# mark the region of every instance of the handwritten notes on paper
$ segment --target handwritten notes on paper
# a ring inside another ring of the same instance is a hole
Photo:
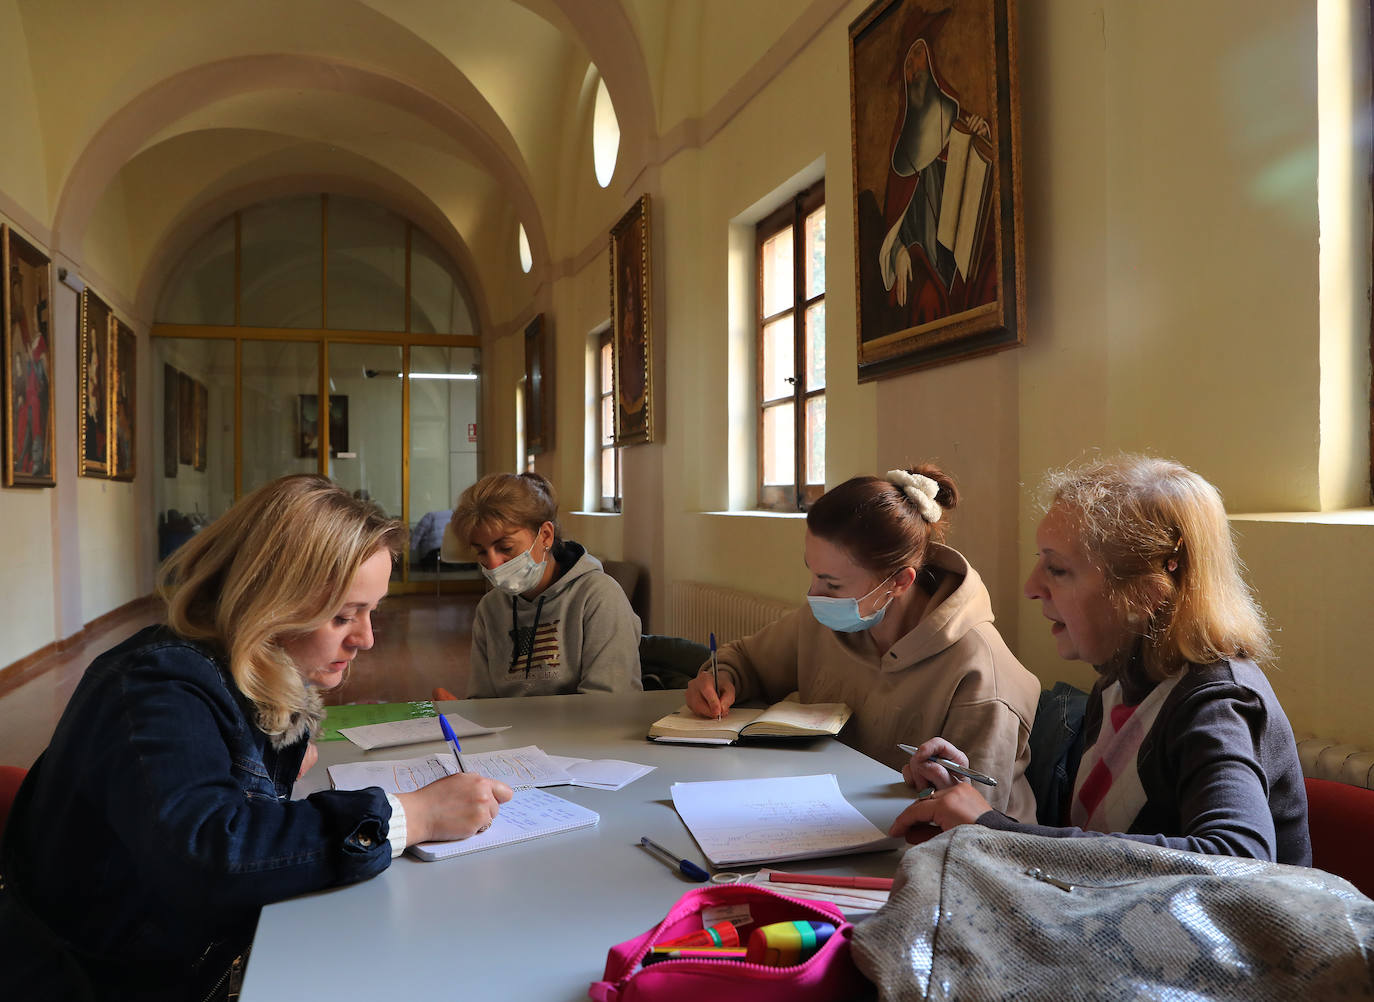
[[[714,866],[775,862],[852,853],[884,850],[901,845],[900,840],[887,837],[844,799],[834,775],[683,783],[675,783],[670,790],[675,807],[704,853]]]
[[[329,766],[328,773],[334,789],[354,790],[377,786],[389,793],[410,793],[457,771],[452,754],[443,753],[405,760],[352,762]]]
[[[524,790],[516,793],[512,800],[503,805],[487,830],[464,839],[454,841],[420,843],[409,848],[411,854],[423,860],[432,861],[595,825],[600,820],[596,812],[541,790]]]

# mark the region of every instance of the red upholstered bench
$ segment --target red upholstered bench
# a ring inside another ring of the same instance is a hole
[[[1347,879],[1365,894],[1374,897],[1374,854],[1371,850],[1371,837],[1374,833],[1374,791],[1345,783],[1308,777],[1305,781],[1308,800],[1309,824],[1314,866]]]

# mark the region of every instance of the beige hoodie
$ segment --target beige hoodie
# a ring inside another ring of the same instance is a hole
[[[937,588],[917,626],[880,658],[869,632],[838,633],[820,625],[806,606],[748,637],[724,646],[718,654],[719,668],[736,684],[738,702],[774,702],[797,690],[803,702],[845,702],[855,711],[840,738],[862,753],[900,770],[910,757],[896,747],[899,742],[916,745],[933,736],[942,736],[967,753],[971,767],[999,780],[996,788],[979,787],[992,807],[1024,822],[1035,822],[1035,798],[1023,774],[1029,759],[1028,739],[1040,692],[1039,681],[1016,660],[994,627],[989,595],[978,574],[958,551],[938,544],[930,546],[926,566],[939,576]]]

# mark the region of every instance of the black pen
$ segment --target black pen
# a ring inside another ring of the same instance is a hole
[[[994,788],[998,784],[996,779],[944,758],[933,757],[928,760],[942,766],[949,772]],[[915,746],[899,743],[898,748],[914,756],[918,750]]]

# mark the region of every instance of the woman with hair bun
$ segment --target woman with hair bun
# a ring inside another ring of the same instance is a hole
[[[456,561],[473,554],[492,589],[478,603],[473,625],[469,698],[641,691],[639,648],[641,624],[621,586],[604,571],[599,560],[574,541],[563,539],[557,518],[558,502],[552,483],[536,472],[487,474],[462,493],[445,532],[442,559]]]
[[[1048,474],[1044,491],[1050,500],[1037,533],[1038,559],[1024,587],[1026,597],[1039,601],[1062,657],[1094,664],[1099,676],[1089,696],[1083,727],[1085,750],[1060,801],[1069,807],[1059,826],[1020,824],[929,759],[934,755],[964,763],[959,744],[937,736],[921,745],[908,768],[937,791],[905,809],[890,831],[920,841],[932,829],[971,823],[1053,837],[1119,837],[1175,849],[1304,865],[1311,863],[1304,780],[1293,732],[1267,678],[1257,664],[1272,656],[1263,614],[1244,580],[1222,500],[1216,488],[1197,474],[1170,460],[1127,455],[1095,460]]]
[[[804,554],[812,579],[806,607],[719,651],[720,692],[716,692],[708,664],[688,687],[687,705],[702,717],[716,717],[738,701],[774,702],[795,691],[803,703],[844,702],[854,713],[840,739],[869,756],[901,770],[909,757],[896,746],[939,734],[967,751],[972,767],[998,780],[988,796],[1011,817],[1034,820],[1034,797],[1023,774],[1029,758],[1028,739],[1040,691],[1039,682],[1013,656],[994,627],[990,599],[981,578],[961,554],[941,543],[959,494],[953,480],[936,466],[927,464],[876,476],[855,477],[824,494],[808,511]]]

